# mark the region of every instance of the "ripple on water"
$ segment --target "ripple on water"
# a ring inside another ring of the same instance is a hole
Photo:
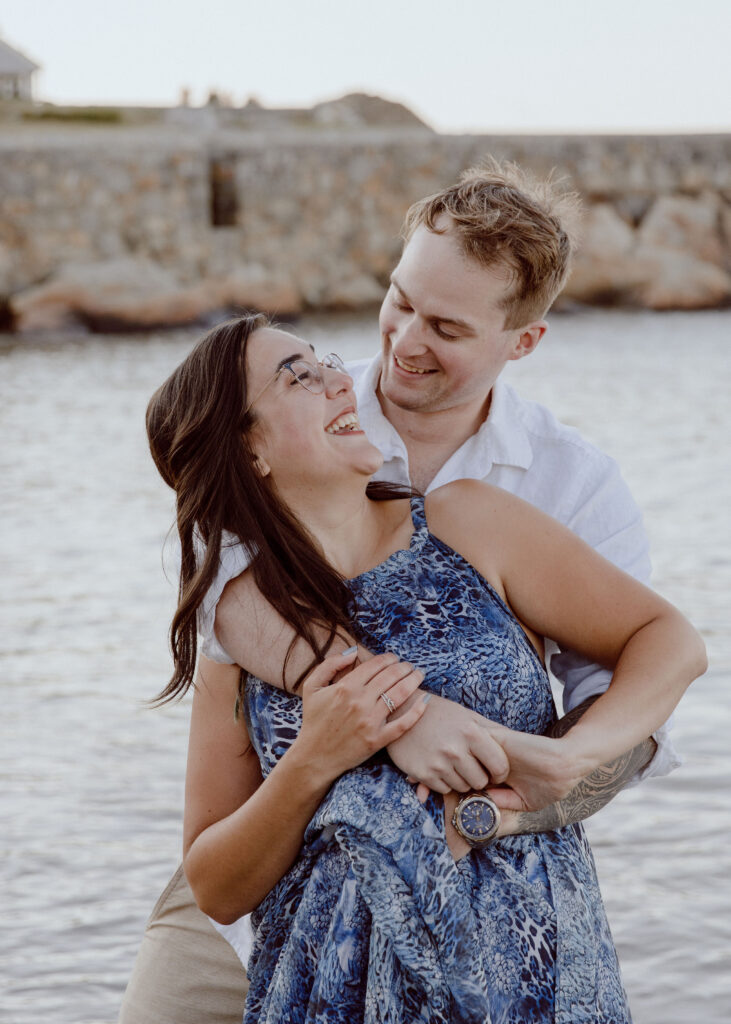
[[[170,672],[165,636],[176,594],[161,570],[161,547],[174,513],[171,495],[157,477],[146,449],[143,415],[148,397],[196,340],[189,331],[135,338],[81,338],[43,346],[13,343],[0,349],[0,413],[4,519],[0,549],[6,584],[0,596],[0,673],[6,738],[0,748],[0,776],[5,806],[0,881],[13,912],[5,914],[0,950],[6,984],[2,1009],[13,1024],[34,1024],[40,1019],[88,1024],[114,1021],[147,915],[179,859],[188,705],[151,712],[140,703],[160,689]],[[588,824],[611,922],[637,1024],[722,1024],[731,1005],[731,862],[727,843],[731,716],[727,685],[731,660],[728,599],[731,571],[727,534],[731,494],[728,313],[673,315],[589,313],[553,319],[550,334],[533,356],[507,368],[513,383],[616,456],[646,516],[659,589],[688,612],[707,637],[713,668],[687,695],[676,716],[676,739],[686,758],[684,770],[625,793]],[[321,348],[352,358],[376,351],[376,324],[353,317],[304,320],[299,330]]]

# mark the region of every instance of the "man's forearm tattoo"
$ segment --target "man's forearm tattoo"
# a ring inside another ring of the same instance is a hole
[[[610,762],[597,768],[575,786],[565,798],[536,812],[523,812],[518,815],[516,831],[520,833],[550,831],[587,818],[605,806],[653,757],[658,746],[652,738],[648,738],[629,751]],[[597,698],[593,696],[562,718],[548,731],[548,736],[561,737],[574,725]]]

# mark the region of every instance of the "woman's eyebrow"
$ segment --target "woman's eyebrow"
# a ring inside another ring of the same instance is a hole
[[[287,364],[293,361],[306,359],[302,352],[298,352],[282,358],[276,366],[275,371],[276,373]],[[312,352],[314,355],[314,347],[310,345]]]

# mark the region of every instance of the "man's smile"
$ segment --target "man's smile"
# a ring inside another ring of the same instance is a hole
[[[436,372],[436,369],[423,368],[415,366],[406,362],[398,357],[394,352],[393,357],[398,368],[405,372],[417,375],[422,375]]]

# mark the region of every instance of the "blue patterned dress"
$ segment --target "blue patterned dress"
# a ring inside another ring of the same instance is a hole
[[[589,846],[580,825],[541,834],[508,837],[454,861],[445,842],[442,798],[434,794],[422,806],[401,772],[383,759],[358,767],[336,781],[307,828],[300,857],[252,915],[255,938],[248,969],[250,982],[244,1024],[360,1024],[534,1024],[625,1024],[630,1018]],[[415,530],[409,547],[350,582],[357,606],[356,635],[374,653],[388,650],[419,665],[426,673],[423,687],[514,729],[543,734],[556,714],[545,670],[519,624],[499,596],[467,561],[428,532],[421,498],[411,500]],[[265,776],[293,741],[301,724],[302,700],[250,676],[243,699],[247,725]]]

